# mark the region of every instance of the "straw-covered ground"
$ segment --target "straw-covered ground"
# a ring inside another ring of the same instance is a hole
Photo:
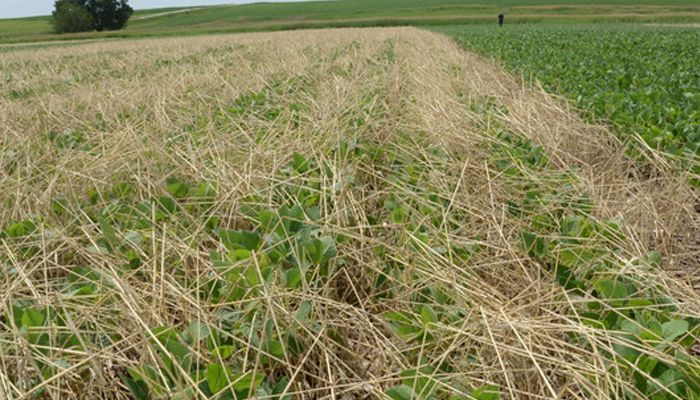
[[[700,394],[700,260],[698,193],[667,159],[638,143],[635,160],[606,128],[585,124],[560,100],[527,86],[440,35],[410,28],[333,30],[113,42],[7,52],[0,57],[0,323],[0,398],[47,399],[115,398],[404,399],[589,399],[626,398],[689,399]]]

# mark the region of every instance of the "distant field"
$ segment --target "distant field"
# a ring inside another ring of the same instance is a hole
[[[605,1],[591,0],[531,0],[523,2],[508,0],[485,2],[481,0],[444,0],[410,1],[390,0],[382,1],[358,0],[290,3],[268,3],[241,5],[204,7],[187,12],[167,14],[151,18],[139,19],[149,14],[163,14],[175,9],[163,9],[140,11],[136,13],[126,29],[118,32],[72,34],[59,36],[51,34],[48,17],[43,17],[9,20],[0,20],[0,42],[43,41],[60,39],[155,36],[306,28],[315,27],[455,24],[460,23],[492,23],[499,12],[506,12],[508,23],[543,22],[617,21],[674,22],[700,22],[700,4],[691,0]]]
[[[8,19],[0,19],[0,43],[5,42],[38,41],[36,40],[62,40],[69,35],[56,35],[51,32],[50,16],[39,16],[35,17]],[[187,8],[160,8],[162,9],[144,10],[137,10],[132,17],[134,20],[148,15],[186,9]],[[75,38],[81,38],[87,34],[71,35]],[[93,33],[97,37],[101,36]]]

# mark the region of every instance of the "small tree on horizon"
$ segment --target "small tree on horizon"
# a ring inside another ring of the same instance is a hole
[[[57,0],[55,3],[55,9],[53,13],[53,22],[56,33],[86,31],[95,30],[99,31],[108,30],[117,30],[123,28],[134,11],[129,5],[127,0]]]
[[[95,19],[85,7],[72,0],[57,0],[55,3],[55,8],[52,14],[53,15],[52,24],[56,33],[62,33],[81,32],[93,30],[95,25]]]

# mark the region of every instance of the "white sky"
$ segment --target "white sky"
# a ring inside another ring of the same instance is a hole
[[[54,0],[0,0],[0,18],[9,18],[40,15],[49,15],[53,9]],[[260,1],[252,0],[128,0],[131,7],[135,9],[157,8],[162,7],[185,6],[211,5],[229,3],[250,3]],[[298,1],[300,0],[264,0],[270,2],[281,2]]]

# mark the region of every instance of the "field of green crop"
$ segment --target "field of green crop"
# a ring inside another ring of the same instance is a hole
[[[687,159],[696,160],[700,153],[700,71],[698,64],[700,53],[700,29],[677,27],[651,27],[627,25],[619,26],[605,24],[573,26],[508,26],[502,30],[489,27],[447,27],[438,29],[452,36],[465,46],[482,54],[502,61],[508,69],[522,76],[528,81],[536,78],[548,92],[565,95],[592,120],[602,119],[609,122],[622,139],[638,134],[650,146]]]
[[[486,2],[479,0],[386,0],[379,2],[372,0],[343,0],[288,3],[265,3],[215,6],[196,8],[189,11],[148,18],[143,17],[173,10],[169,9],[136,11],[126,29],[116,32],[111,32],[52,35],[48,16],[28,19],[0,20],[0,43],[112,37],[134,37],[291,29],[333,27],[356,27],[410,25],[476,24],[493,23],[498,12],[507,13],[509,23],[608,21],[647,22],[700,22],[700,5],[694,0],[646,0],[642,1],[568,0],[530,0],[524,1],[502,0]]]

